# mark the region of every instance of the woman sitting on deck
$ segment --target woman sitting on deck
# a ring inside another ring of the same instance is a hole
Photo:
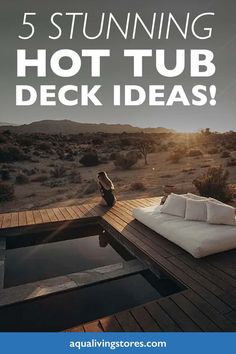
[[[116,200],[116,198],[114,194],[114,186],[112,182],[107,175],[106,172],[103,171],[98,173],[98,181],[101,194],[101,195],[103,199],[101,203],[103,206],[105,200],[105,205],[111,207],[115,204]]]

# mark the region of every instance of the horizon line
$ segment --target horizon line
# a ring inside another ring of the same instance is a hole
[[[135,125],[133,125],[129,123],[107,123],[100,121],[102,122],[85,122],[77,121],[73,119],[64,118],[62,119],[42,119],[29,122],[16,123],[15,121],[10,123],[11,122],[5,122],[0,121],[0,128],[5,126],[14,127],[18,127],[26,125],[26,126],[35,123],[49,121],[53,122],[53,121],[57,122],[62,121],[69,121],[75,123],[89,125],[99,125],[101,124],[109,126],[109,125],[114,126],[118,125],[123,126],[129,126],[135,128],[147,130],[150,129],[163,129],[175,131],[177,133],[196,133],[201,131],[202,130],[206,129],[210,129],[211,132],[220,133],[224,133],[232,131],[235,132],[235,130],[234,129],[224,130],[211,130],[212,128],[208,126],[203,127],[193,130],[179,130],[175,128],[171,127],[161,126],[152,126],[154,127],[149,126],[143,127]]]

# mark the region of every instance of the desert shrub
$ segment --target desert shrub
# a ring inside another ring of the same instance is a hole
[[[0,134],[0,144],[7,143],[7,138],[4,134]]]
[[[37,169],[35,168],[29,169],[25,168],[21,171],[28,176],[31,176],[37,173]]]
[[[36,176],[31,179],[31,182],[42,182],[40,183],[47,181],[49,178],[50,177],[46,174],[43,174]]]
[[[40,160],[35,158],[32,158],[29,160],[33,163],[39,163],[40,161]]]
[[[12,200],[14,197],[14,186],[12,184],[8,183],[0,183],[0,201],[2,202]]]
[[[0,162],[12,162],[22,160],[26,157],[25,156],[22,150],[16,146],[7,144],[6,145],[2,145],[0,148]]]
[[[98,188],[97,182],[93,179],[91,179],[86,187],[85,186],[84,194],[92,194],[96,192]]]
[[[194,157],[203,155],[202,151],[199,149],[195,148],[195,149],[193,148],[189,150],[188,155],[190,157]]]
[[[232,200],[232,192],[229,187],[227,182],[228,180],[229,172],[226,170],[221,166],[219,167],[212,167],[208,169],[206,173],[203,174],[197,178],[193,181],[193,185],[195,186],[198,191],[200,195],[207,197],[212,197],[219,200],[223,202],[228,202]]]
[[[10,171],[7,169],[2,169],[0,172],[1,177],[2,181],[6,181],[10,179]]]
[[[173,152],[169,155],[168,160],[172,163],[179,163],[183,156],[181,152],[182,151],[175,151]]]
[[[227,162],[227,166],[230,167],[236,166],[236,159],[234,158],[230,158]]]
[[[138,156],[136,152],[132,152],[132,151],[125,154],[117,154],[115,160],[114,159],[114,164],[115,166],[124,170],[129,169],[136,164],[138,160]]]
[[[168,151],[169,147],[168,145],[161,145],[158,147],[158,151],[160,152],[164,152]]]
[[[44,153],[42,153],[38,156],[43,159],[48,159],[49,157],[49,155]]]
[[[51,168],[50,173],[51,177],[56,178],[61,178],[65,176],[66,174],[66,168],[62,165],[59,165],[55,166],[52,170]]]
[[[118,152],[112,152],[110,155],[109,160],[114,161],[116,159],[117,153]]]
[[[225,150],[226,151],[222,151],[221,156],[221,158],[227,158],[231,156],[231,155],[229,151]]]
[[[216,147],[210,149],[206,152],[209,154],[217,154],[219,152],[218,149],[219,148],[214,148]]]
[[[174,141],[169,141],[167,144],[169,148],[173,148],[178,144]]]
[[[134,182],[130,184],[130,190],[135,191],[143,191],[145,190],[145,186],[144,183],[140,182]]]
[[[33,136],[30,136],[18,135],[16,140],[19,145],[22,146],[26,146],[30,147],[30,146],[34,145],[35,140]]]
[[[102,145],[103,144],[103,140],[102,139],[98,137],[99,138],[96,138],[92,139],[92,144],[97,145]]]
[[[38,156],[40,156],[40,152],[36,150],[34,152],[33,150],[33,155]]]
[[[51,144],[50,142],[42,141],[43,142],[39,142],[36,147],[38,150],[42,150],[41,151],[50,153],[51,151]]]
[[[16,175],[16,179],[15,180],[16,184],[26,184],[30,182],[29,178],[26,174],[22,173],[20,173]]]
[[[236,146],[235,141],[231,141],[233,142],[225,142],[224,146],[225,146],[226,149],[231,151],[235,151],[236,148],[234,147]]]
[[[136,146],[138,150],[138,151],[144,159],[145,165],[149,165],[148,164],[147,158],[148,154],[155,151],[155,145],[153,140],[149,137],[145,137],[143,138],[138,140]]]
[[[85,154],[84,154],[82,158],[79,161],[81,164],[87,167],[91,166],[95,166],[99,164],[99,160],[98,156],[96,152],[89,152]]]

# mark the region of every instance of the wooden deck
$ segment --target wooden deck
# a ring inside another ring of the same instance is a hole
[[[132,208],[140,206],[150,206],[159,202],[160,197],[117,202],[113,208],[109,209],[92,204],[30,211],[9,213],[0,215],[0,236],[7,236],[34,226],[38,227],[52,224],[78,221],[83,222],[96,220],[103,226],[117,239],[132,250],[141,259],[147,262],[153,267],[157,266],[186,287],[186,289],[178,293],[138,307],[114,314],[108,317],[104,318],[69,329],[68,331],[84,332],[91,331],[187,331],[236,331],[236,250],[222,253],[197,260],[177,246],[158,235],[137,221],[132,218]]]

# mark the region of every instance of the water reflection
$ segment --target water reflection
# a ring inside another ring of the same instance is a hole
[[[13,249],[7,250],[5,265],[5,279],[4,286],[8,287],[20,284],[49,278],[95,268],[120,262],[128,258],[123,255],[119,245],[113,240],[109,240],[108,235],[105,233],[98,235],[51,243]]]

